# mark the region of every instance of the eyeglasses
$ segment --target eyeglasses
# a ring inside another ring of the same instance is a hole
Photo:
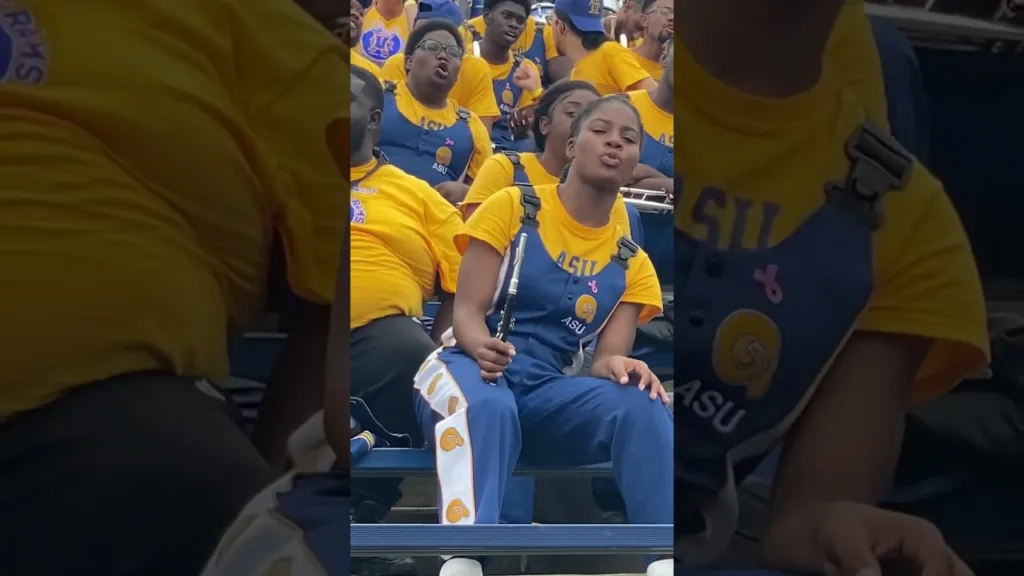
[[[427,39],[420,42],[416,47],[416,49],[422,49],[428,52],[436,54],[443,51],[448,57],[454,60],[461,60],[464,54],[464,50],[456,45],[447,45],[443,44],[439,41],[431,39]]]
[[[647,14],[651,14],[656,12],[660,15],[668,17],[674,16],[674,8],[670,7],[659,7],[644,13]]]

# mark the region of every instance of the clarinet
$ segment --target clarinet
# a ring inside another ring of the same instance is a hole
[[[496,336],[501,341],[506,342],[514,322],[513,316],[516,300],[521,269],[527,237],[525,233],[521,233],[515,251],[511,278],[510,279],[504,305],[502,309]]]

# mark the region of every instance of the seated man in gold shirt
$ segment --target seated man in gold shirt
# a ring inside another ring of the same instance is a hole
[[[325,336],[344,221],[344,173],[339,172],[325,139],[336,139],[348,113],[340,96],[349,82],[344,47],[291,2],[274,0],[184,0],[174,4],[27,0],[4,5],[4,28],[18,27],[17,65],[0,85],[0,249],[2,253],[0,314],[7,328],[0,337],[0,504],[3,513],[0,548],[4,574],[156,576],[198,574],[218,538],[245,502],[274,478],[273,465],[283,465],[286,436],[322,404]],[[297,302],[287,310],[290,338],[269,385],[256,436],[263,458],[235,422],[230,405],[216,388],[228,375],[228,341],[263,311],[275,287]]]

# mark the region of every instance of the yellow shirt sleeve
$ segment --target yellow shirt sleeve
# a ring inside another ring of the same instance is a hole
[[[907,189],[890,193],[885,200],[887,225],[878,233],[876,239],[876,289],[868,308],[858,323],[857,330],[913,335],[935,340],[917,376],[913,398],[917,401],[929,399],[948,391],[965,377],[983,368],[989,355],[985,304],[977,267],[965,232],[952,204],[938,181],[919,164],[914,167],[914,179]]]
[[[549,61],[559,56],[555,44],[553,32],[553,27],[549,24],[544,27],[542,35],[543,35],[545,50],[545,59]]]
[[[462,38],[465,49],[466,54],[472,54],[472,48],[473,38],[472,34],[465,24],[459,26],[459,31]]]
[[[607,70],[620,92],[626,92],[639,82],[650,76],[637,62],[628,49],[616,44],[617,50],[606,50],[605,57]]]
[[[346,52],[341,43],[318,25],[293,3],[274,0],[252,0],[230,14],[240,95],[244,95],[251,128],[276,162],[278,184],[275,188],[279,213],[276,225],[284,245],[289,285],[298,296],[313,302],[328,303],[332,300],[342,238],[348,222],[346,215],[347,195],[339,192],[347,187],[349,154],[348,122],[349,66]],[[276,22],[268,31],[265,22]]]
[[[404,56],[400,54],[391,57],[386,60],[381,68],[380,74],[382,79],[388,81],[396,83],[404,82],[406,79],[404,64]]]
[[[635,257],[630,260],[626,278],[626,289],[621,301],[625,303],[640,304],[642,308],[638,321],[639,324],[645,324],[655,317],[662,313],[663,304],[661,287],[653,264],[646,252],[640,250]]]
[[[522,209],[519,199],[519,188],[511,187],[504,189],[485,200],[464,225],[455,237],[455,244],[460,254],[464,253],[471,238],[485,242],[500,253],[504,253],[511,245],[520,224],[519,220],[522,215]]]
[[[499,191],[512,185],[514,178],[514,168],[508,158],[504,154],[498,153],[492,155],[484,161],[476,175],[464,200],[461,207],[464,213],[466,208],[480,204]]]
[[[469,126],[473,136],[474,149],[467,172],[467,177],[475,179],[483,165],[489,157],[493,155],[493,151],[489,133],[486,127],[476,114],[472,114],[469,121]]]
[[[459,82],[469,87],[464,101],[457,102],[462,106],[473,112],[480,117],[499,117],[500,113],[494,94],[489,65],[481,58],[469,56],[465,58],[460,73]]]
[[[375,76],[378,80],[383,81],[380,67],[376,64],[363,56],[356,51],[349,51],[350,60],[352,65],[365,69]]]
[[[461,260],[461,254],[455,245],[455,238],[463,226],[463,222],[459,211],[432,188],[422,183],[420,192],[424,198],[424,219],[431,252],[438,264],[438,272],[441,289],[451,295],[455,292]],[[418,184],[422,182],[417,180]]]
[[[838,17],[826,49],[825,60],[826,65],[832,66],[843,83],[859,100],[866,110],[868,115],[880,126],[888,130],[887,103],[880,59],[870,23],[866,15],[863,0],[846,0]]]

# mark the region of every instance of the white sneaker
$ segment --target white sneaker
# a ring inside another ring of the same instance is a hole
[[[661,559],[663,560],[658,560],[650,564],[647,569],[646,576],[674,576],[674,559]]]
[[[481,563],[475,560],[466,558],[453,558],[446,561],[442,566],[439,572],[439,576],[483,576],[483,569]]]

